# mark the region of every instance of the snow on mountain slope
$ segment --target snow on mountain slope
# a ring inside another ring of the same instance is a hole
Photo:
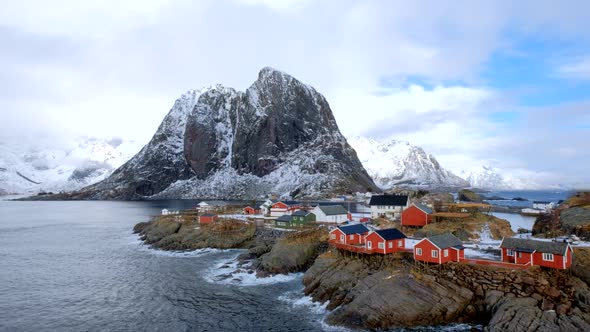
[[[139,150],[140,145],[133,141],[125,141],[119,138],[106,139],[88,138],[80,138],[69,143],[63,143],[45,140],[29,140],[21,138],[3,137],[0,140],[0,194],[34,194],[40,192],[54,192],[75,190],[104,179],[129,159]]]
[[[394,140],[387,142],[378,141],[374,139],[356,136],[348,140],[349,144],[355,149],[359,158],[367,171],[377,185],[384,189],[388,189],[396,186],[403,185],[433,187],[464,187],[469,185],[468,182],[445,169],[438,162],[434,156],[426,154],[422,148],[410,145],[408,142]]]
[[[273,193],[294,196],[321,196],[329,193],[374,190],[378,189],[339,130],[327,100],[312,87],[281,71],[266,67],[259,72],[258,78],[244,93],[218,84],[206,90],[183,95],[174,105],[149,143],[134,157],[105,180],[62,197],[72,199],[118,199],[122,200],[172,198],[250,198]]]
[[[504,170],[487,165],[483,165],[483,166],[461,171],[458,173],[469,182],[471,187],[483,189],[506,190],[525,190],[546,189],[549,187],[562,188],[558,185],[551,186],[543,185],[539,179],[542,175],[531,171],[519,169]]]

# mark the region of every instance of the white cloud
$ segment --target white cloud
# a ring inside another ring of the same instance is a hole
[[[564,148],[568,139],[550,140],[556,130],[544,122],[535,130],[515,132],[490,122],[486,116],[508,102],[505,93],[486,88],[479,74],[495,50],[508,47],[512,41],[509,31],[518,37],[540,33],[566,40],[586,41],[590,11],[586,2],[556,8],[552,1],[433,2],[429,1],[285,1],[257,0],[227,1],[117,1],[85,2],[60,0],[49,3],[38,0],[6,3],[0,12],[0,42],[6,46],[0,54],[0,64],[5,69],[0,75],[1,130],[19,133],[51,129],[55,132],[78,132],[145,140],[149,138],[176,98],[186,90],[219,82],[243,90],[254,80],[259,69],[267,65],[286,71],[325,94],[344,133],[397,137],[423,146],[450,164],[461,164],[459,154],[478,161],[487,156],[508,167],[539,168],[546,167],[531,151],[537,140],[556,149]],[[586,67],[582,62],[564,65],[565,72],[583,74]],[[418,84],[408,85],[412,77],[420,77],[436,87],[428,90]],[[379,83],[384,79],[400,83],[385,91]],[[580,157],[567,154],[570,161]]]
[[[586,80],[590,80],[590,56],[586,56],[575,59],[570,62],[562,64],[557,68],[557,74],[562,77],[575,79]]]

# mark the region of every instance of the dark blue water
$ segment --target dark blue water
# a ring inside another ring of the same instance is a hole
[[[323,313],[320,307],[307,305],[309,301],[302,297],[301,276],[291,278],[284,282],[249,286],[229,285],[207,281],[206,276],[211,267],[236,256],[238,251],[212,251],[208,253],[174,254],[152,250],[141,245],[131,231],[135,223],[145,221],[165,207],[174,209],[195,206],[191,202],[15,202],[0,201],[0,331],[7,331],[290,331],[321,331]]]
[[[488,202],[495,205],[514,206],[524,208],[533,206],[533,201],[548,201],[557,203],[558,201],[567,199],[575,193],[573,191],[543,190],[513,190],[509,191],[493,191],[484,193],[484,195],[489,197],[496,196],[506,198],[506,200],[493,200]],[[524,198],[528,201],[513,201],[512,199],[519,197]]]

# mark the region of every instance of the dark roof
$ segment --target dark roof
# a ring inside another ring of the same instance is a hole
[[[393,240],[406,238],[406,235],[404,234],[396,228],[391,228],[387,229],[377,230],[374,232],[376,233],[386,240]]]
[[[297,205],[298,205],[301,203],[297,201],[279,201],[281,202],[288,206]]]
[[[361,224],[351,224],[353,225],[339,226],[337,227],[344,233],[348,235],[351,234],[361,234],[369,232],[368,228]]]
[[[276,221],[288,222],[291,222],[292,220],[292,216],[290,215],[283,215],[276,219]]]
[[[310,214],[313,214],[309,211],[299,210],[295,212],[291,215],[296,216],[302,216],[304,217]]]
[[[202,214],[201,216],[207,217],[211,217],[216,216],[216,214],[208,213],[206,214]]]
[[[462,246],[462,241],[450,233],[444,233],[444,234],[428,237],[428,240],[439,248],[442,249],[446,249],[446,248]]]
[[[324,214],[329,215],[337,215],[348,214],[348,211],[343,207],[340,205],[331,205],[327,206],[318,206],[318,207]]]
[[[548,201],[535,201],[532,203],[537,204],[549,204],[552,202]]]
[[[567,243],[558,242],[540,241],[527,239],[515,238],[505,238],[502,242],[500,246],[502,248],[514,249],[518,251],[529,252],[536,251],[544,253],[551,253],[560,255],[564,255],[567,247],[569,247]]]
[[[417,206],[416,207],[427,214],[429,214],[433,213],[433,210],[424,205],[417,203],[413,205]]]
[[[407,206],[408,196],[404,195],[373,195],[370,200],[369,205],[374,206]]]

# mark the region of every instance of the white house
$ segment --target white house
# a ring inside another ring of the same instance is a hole
[[[269,215],[271,207],[276,201],[275,201],[271,199],[267,199],[260,207],[261,213],[264,215]]]
[[[395,219],[399,219],[401,216],[401,214],[405,208],[409,207],[409,200],[407,195],[373,195],[370,200],[369,204],[371,208],[371,213],[373,218],[384,217]]]
[[[317,205],[311,212],[316,215],[316,222],[342,223],[348,221],[348,212],[343,206],[339,205]]]
[[[204,201],[203,201],[197,204],[197,210],[201,212],[205,211],[208,211],[214,209],[214,207],[208,203]]]
[[[169,215],[169,210],[167,209],[162,209],[161,214],[164,215]]]

